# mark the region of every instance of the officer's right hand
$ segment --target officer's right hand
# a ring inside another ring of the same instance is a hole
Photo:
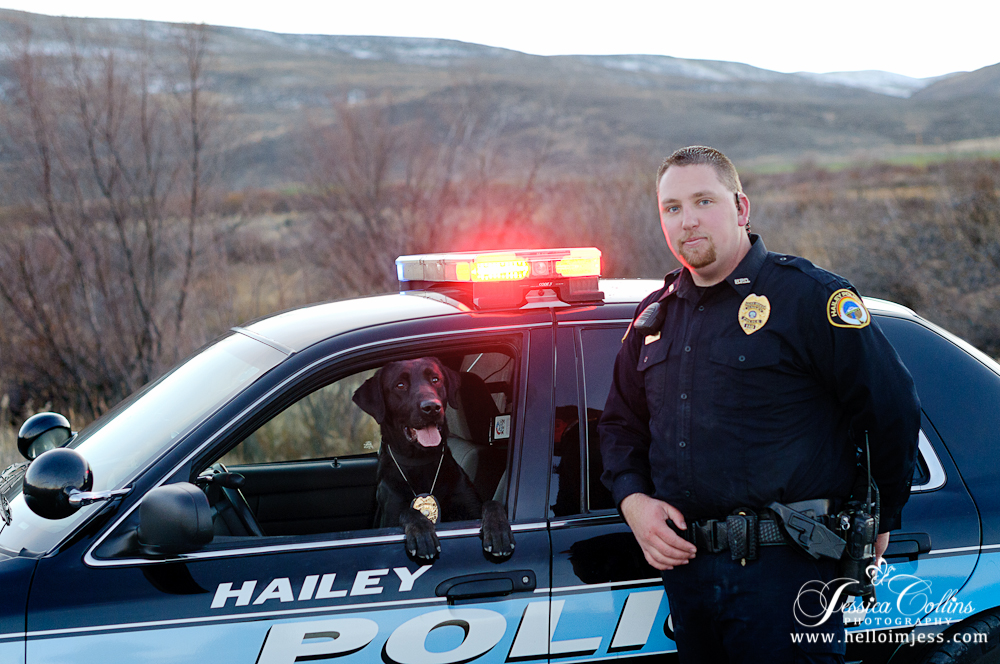
[[[668,518],[680,529],[687,530],[683,515],[671,505],[641,493],[635,493],[626,497],[620,504],[621,511],[638,542],[648,563],[657,570],[669,570],[676,566],[685,564],[691,559],[695,557],[696,547],[679,536],[667,523]]]

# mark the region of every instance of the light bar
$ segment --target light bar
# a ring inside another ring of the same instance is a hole
[[[456,297],[471,298],[473,305],[479,308],[510,307],[525,304],[528,291],[538,289],[540,294],[547,290],[556,293],[559,300],[569,303],[595,302],[603,299],[603,295],[598,289],[598,280],[601,274],[601,252],[596,248],[573,248],[463,252],[401,256],[395,262],[401,290],[417,291],[421,290],[448,291],[457,293]]]
[[[530,279],[548,279],[576,277],[599,277],[601,273],[601,251],[593,247],[552,249],[476,252],[463,252],[402,256],[396,259],[397,275],[400,281],[440,282],[518,282]]]

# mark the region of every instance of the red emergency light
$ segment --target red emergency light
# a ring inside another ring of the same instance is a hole
[[[572,304],[601,301],[604,295],[597,287],[601,272],[601,251],[591,248],[573,248],[463,252],[401,256],[395,261],[401,291],[425,290],[442,291],[479,309],[516,307],[524,305],[532,291],[551,292],[561,301]]]

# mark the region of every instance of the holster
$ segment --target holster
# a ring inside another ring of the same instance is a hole
[[[823,517],[831,512],[830,508],[814,509],[804,509],[828,501],[803,501],[799,503],[785,504],[773,502],[767,508],[775,514],[790,541],[815,559],[825,557],[839,560],[844,552],[845,540],[840,537],[823,522]]]

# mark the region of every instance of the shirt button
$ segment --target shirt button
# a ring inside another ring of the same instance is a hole
[[[686,443],[685,441],[681,441],[680,443],[679,441],[679,447],[683,448],[686,447]]]
[[[686,400],[687,399],[687,395],[686,393],[682,393],[680,396],[680,397],[682,400]]]
[[[687,489],[684,493],[685,497],[689,497],[691,496],[691,492],[688,490]]]
[[[745,360],[745,356],[741,355],[740,354],[739,358],[738,358],[740,362],[744,362]]]
[[[704,306],[702,305],[701,304],[698,308],[699,311],[704,311]]]
[[[691,351],[691,347],[689,346],[685,346],[684,350],[685,352],[689,352]]]

